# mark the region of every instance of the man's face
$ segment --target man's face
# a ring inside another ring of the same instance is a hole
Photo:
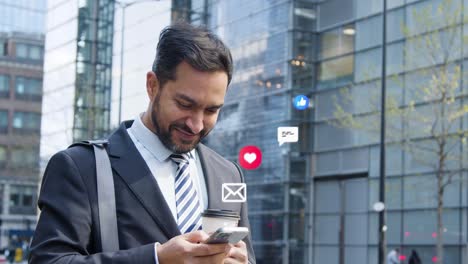
[[[197,145],[213,128],[216,122],[220,109],[224,102],[228,81],[227,75],[224,71],[210,72],[202,72],[193,68],[188,64],[183,62],[176,67],[176,80],[165,82],[164,87],[160,87],[158,82],[153,82],[152,94],[149,92],[151,102],[150,109],[150,114],[152,129],[158,136],[162,143],[169,149],[176,153],[185,153],[194,149]],[[151,77],[151,71],[148,75],[148,81]],[[152,86],[150,80],[148,86]]]

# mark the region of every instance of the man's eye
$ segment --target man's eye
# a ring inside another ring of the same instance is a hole
[[[178,105],[183,108],[190,108],[190,104],[182,103],[183,102],[178,102]]]

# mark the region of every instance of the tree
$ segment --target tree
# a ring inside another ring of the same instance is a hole
[[[434,5],[430,2],[422,2],[423,7],[418,6],[408,20],[407,24],[402,26],[405,38],[404,59],[404,68],[405,74],[416,76],[419,82],[414,84],[408,83],[399,85],[405,88],[405,98],[401,99],[399,93],[387,95],[386,101],[387,131],[387,143],[397,143],[418,162],[433,169],[437,184],[436,194],[437,200],[437,263],[444,263],[443,246],[444,227],[442,218],[444,205],[443,197],[447,186],[454,182],[454,176],[468,167],[468,158],[467,147],[468,130],[464,120],[468,115],[467,88],[463,89],[462,83],[468,81],[468,75],[464,74],[463,65],[463,59],[468,53],[468,46],[464,48],[467,38],[463,34],[463,25],[461,1],[455,3],[451,0],[443,0],[438,4]],[[379,131],[379,122],[373,122],[372,118],[380,116],[380,94],[376,93],[372,96],[366,107],[366,113],[357,113],[348,110],[356,99],[354,85],[342,89],[340,99],[335,101],[334,119],[330,123],[341,128],[355,129],[377,135]],[[389,77],[388,81],[401,82],[403,74],[396,74]],[[376,86],[376,91],[381,91]]]

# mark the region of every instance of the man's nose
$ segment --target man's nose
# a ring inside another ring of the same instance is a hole
[[[192,116],[187,119],[186,124],[191,130],[194,134],[196,134],[200,133],[203,129],[204,128],[203,121],[204,118],[203,113],[194,113]]]

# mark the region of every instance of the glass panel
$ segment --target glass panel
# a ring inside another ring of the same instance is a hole
[[[314,252],[313,257],[314,255],[314,264],[321,264],[325,263],[330,264],[339,264],[339,248],[336,246],[316,246]]]
[[[395,74],[404,71],[403,61],[404,53],[404,46],[403,42],[399,42],[391,45],[388,45],[386,50],[387,54],[387,65],[386,74],[389,75]]]
[[[387,178],[385,186],[386,192],[386,209],[401,209],[401,201],[402,197],[401,192],[401,178]],[[369,198],[369,210],[373,210],[373,204],[379,201],[379,179],[373,180],[369,180],[369,189],[370,193]]]
[[[401,244],[401,235],[402,215],[400,212],[388,211],[386,217],[387,233],[386,231],[387,244]],[[369,225],[368,229],[369,235],[369,244],[376,245],[378,244],[378,213],[369,214]]]
[[[396,40],[401,39],[404,37],[403,31],[403,27],[402,26],[404,22],[404,8],[401,8],[387,13],[387,42],[391,42]],[[392,2],[394,1],[390,1],[388,2]]]
[[[282,259],[282,254],[283,250],[282,246],[278,245],[254,245],[254,250],[257,263],[273,263],[277,262]]]
[[[13,120],[13,127],[16,129],[23,129],[27,131],[34,132],[38,132],[40,129],[40,114],[38,113],[26,112],[19,112],[19,111],[14,113]]]
[[[325,28],[348,21],[352,20],[354,17],[354,11],[355,1],[343,0],[330,0],[326,1],[320,2],[319,17],[319,29]]]
[[[7,131],[8,125],[8,111],[4,110],[0,110],[0,131],[1,133],[5,133]]]
[[[295,5],[294,11],[295,25],[296,28],[301,28],[307,30],[312,30],[316,28],[317,15],[317,11],[315,5],[311,4],[312,3],[300,2],[298,1]]]
[[[10,79],[8,75],[0,75],[0,97],[9,97],[10,83]]]
[[[353,81],[354,75],[354,55],[350,55],[335,59],[323,61],[319,64],[318,72],[318,78],[317,89],[328,89],[341,86],[348,84]]]
[[[345,181],[345,213],[358,213],[367,212],[368,196],[368,182],[367,178],[361,178],[357,179],[351,179]]]
[[[315,213],[336,213],[340,212],[340,204],[339,197],[336,195],[340,193],[339,182],[335,181],[315,181]]]
[[[354,25],[350,25],[344,26],[330,31],[324,32],[320,35],[320,58],[324,59],[337,56],[344,54],[350,53],[354,51],[354,38],[355,32]]]
[[[31,45],[30,48],[29,53],[29,57],[34,60],[38,60],[42,59],[42,48],[38,46],[35,46]]]
[[[420,175],[416,176],[406,176],[404,179],[404,209],[425,208],[429,208],[437,206],[436,191],[437,189],[434,175]]]
[[[368,219],[367,214],[347,214],[345,217],[345,245],[367,245]]]
[[[315,244],[336,245],[339,243],[340,215],[315,215],[314,228],[314,238]]]
[[[6,146],[0,146],[0,168],[2,168],[6,165],[7,161],[7,150]]]
[[[328,152],[326,153],[319,153],[315,155],[317,155],[316,174],[319,175],[323,175],[328,174],[337,173],[339,169],[339,152]]]
[[[378,45],[381,45],[382,41],[382,38],[375,34],[382,31],[382,16],[376,16],[371,18],[360,21],[356,23],[356,50],[360,50],[364,49]]]
[[[26,44],[17,43],[16,46],[16,56],[20,58],[28,58],[28,48]]]
[[[13,194],[10,194],[10,206],[19,206],[20,202],[20,195],[15,193],[11,193]]]
[[[376,49],[368,50],[369,51],[361,52],[356,54],[355,64],[355,68],[356,72],[354,77],[356,82],[360,82],[362,81],[380,77],[382,72],[381,68],[382,64],[382,51],[381,47]]]
[[[266,241],[270,241],[281,240],[283,235],[283,215],[279,214],[264,214],[260,215],[249,215],[249,219],[251,227],[251,235],[257,240]]]
[[[38,151],[35,149],[25,147],[23,148],[16,148],[12,149],[11,154],[11,162],[13,167],[16,168],[33,168],[37,167],[38,157]]]
[[[272,183],[267,185],[253,185],[249,186],[248,191],[248,197],[249,201],[253,201],[249,205],[249,209],[253,211],[257,211],[278,210],[284,208],[284,203],[283,196],[284,186],[281,184],[273,185]]]
[[[377,0],[355,0],[356,2],[356,14],[357,18],[359,18],[382,12],[383,6],[383,1]],[[381,33],[381,30],[377,31]]]
[[[30,100],[39,100],[41,99],[42,89],[42,81],[39,79],[28,78],[22,77],[17,77],[16,79],[15,96],[17,99]]]
[[[403,162],[402,157],[403,153],[402,146],[398,145],[387,145],[386,150],[386,176],[398,176],[402,174],[403,170]],[[370,148],[370,167],[369,176],[374,177],[379,177],[380,173],[380,146],[375,146]]]
[[[350,247],[345,247],[344,258],[344,263],[347,264],[355,264],[358,259],[360,263],[364,263],[367,258],[368,251],[367,253],[367,247],[359,247],[354,246]]]

